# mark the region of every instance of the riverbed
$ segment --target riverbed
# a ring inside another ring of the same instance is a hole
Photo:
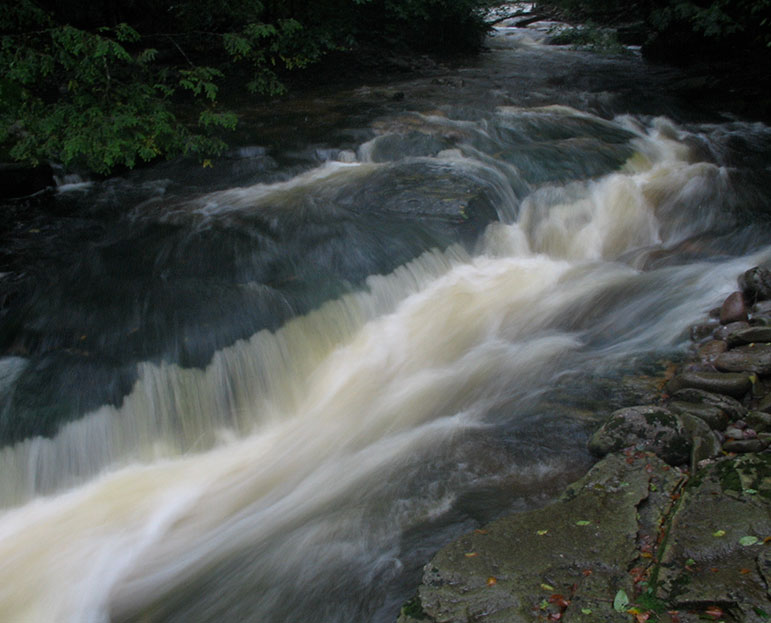
[[[506,513],[544,505],[592,465],[585,441],[605,415],[646,390],[628,382],[683,356],[690,326],[734,289],[737,274],[771,258],[769,209],[771,190],[771,129],[676,97],[677,70],[645,64],[634,51],[613,57],[545,44],[549,24],[514,29],[503,22],[478,59],[450,68],[439,66],[384,84],[316,88],[269,108],[244,106],[239,145],[211,166],[177,160],[104,181],[64,177],[50,201],[63,223],[23,301],[2,318],[9,345],[0,363],[0,620],[11,622],[391,622],[419,582],[421,567],[446,541]]]

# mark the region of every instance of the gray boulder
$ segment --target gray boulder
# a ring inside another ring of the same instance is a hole
[[[715,359],[714,364],[717,369],[728,372],[750,372],[762,375],[767,375],[771,374],[771,344],[755,344],[736,348],[721,354]]]
[[[666,408],[648,405],[623,408],[612,413],[610,417],[590,439],[588,445],[590,451],[600,457],[629,447],[652,452],[671,465],[677,465],[689,462],[692,445],[691,439],[678,416]]]

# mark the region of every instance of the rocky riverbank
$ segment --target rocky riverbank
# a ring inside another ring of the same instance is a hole
[[[560,621],[575,622],[690,622],[759,623],[771,620],[771,397],[771,271],[755,267],[739,277],[739,288],[704,323],[691,328],[694,355],[669,378],[662,378],[661,398],[654,404],[634,406],[615,411],[590,440],[590,449],[602,459],[551,506],[502,518],[447,545],[426,565],[417,596],[403,607],[398,623],[432,622],[439,623]]]

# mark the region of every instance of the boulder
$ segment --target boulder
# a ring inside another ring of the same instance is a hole
[[[720,323],[725,325],[733,322],[748,321],[748,312],[742,292],[737,291],[728,296],[722,304],[720,312]]]
[[[758,301],[771,299],[771,271],[757,266],[748,270],[738,278],[739,287],[746,298],[750,301]]]
[[[679,415],[686,414],[700,419],[708,426],[712,429],[720,431],[724,430],[731,419],[722,409],[714,405],[695,403],[680,401],[673,401],[668,404],[668,408]]]
[[[713,334],[715,339],[727,341],[732,334],[738,331],[750,328],[749,322],[744,321],[734,322],[718,327]]]
[[[718,408],[725,416],[720,420],[734,421],[742,418],[747,414],[747,409],[737,400],[726,395],[692,388],[675,391],[670,398],[674,401],[680,401],[686,403],[692,403]]]
[[[717,356],[721,354],[727,350],[728,346],[726,342],[722,340],[710,340],[699,347],[698,354],[701,361],[705,363],[713,363]]]
[[[754,410],[747,413],[744,419],[748,426],[759,432],[771,432],[771,414],[761,411]]]
[[[723,394],[737,398],[741,398],[749,392],[752,386],[749,375],[740,373],[705,372],[688,371],[675,376],[667,384],[667,390],[672,394],[682,389],[691,388],[699,389],[718,394]]]
[[[721,354],[715,359],[714,364],[717,369],[726,372],[749,372],[761,375],[767,375],[771,374],[771,344],[755,344],[736,348]]]
[[[688,462],[692,447],[692,441],[678,416],[666,408],[650,405],[624,408],[613,412],[608,420],[593,434],[588,443],[589,450],[598,457],[630,447],[652,452],[671,465],[678,465]]]
[[[732,348],[736,346],[756,343],[771,342],[771,326],[764,326],[751,326],[747,328],[739,329],[730,333],[726,338],[728,346]]]

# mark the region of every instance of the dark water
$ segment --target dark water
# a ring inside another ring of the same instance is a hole
[[[288,100],[275,110],[246,110],[243,143],[210,169],[178,161],[110,180],[62,185],[51,207],[63,221],[26,303],[2,317],[1,336],[8,355],[0,359],[0,495],[7,510],[0,516],[0,618],[4,621],[392,621],[417,584],[421,565],[449,538],[509,511],[542,505],[589,466],[585,440],[599,419],[647,390],[624,383],[625,374],[655,371],[686,348],[687,327],[734,289],[739,272],[768,258],[771,131],[765,125],[727,118],[670,95],[677,72],[645,65],[634,56],[608,57],[540,45],[541,32],[502,28],[476,63],[390,85],[313,93]]]

